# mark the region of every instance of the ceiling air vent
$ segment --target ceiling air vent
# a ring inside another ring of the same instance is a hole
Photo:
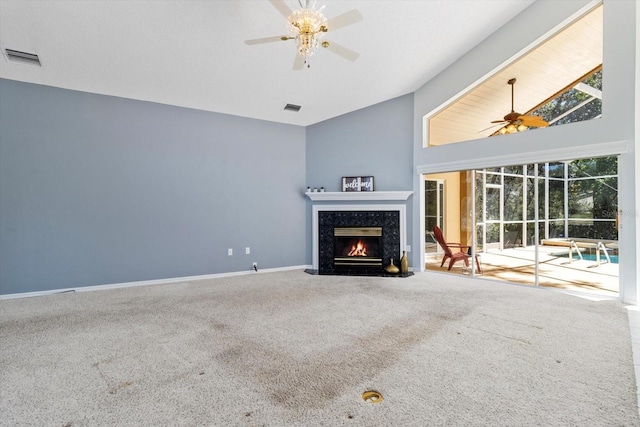
[[[9,61],[26,63],[34,65],[41,66],[41,63],[37,54],[28,53],[9,49],[5,49],[5,53]]]
[[[301,108],[301,106],[292,104],[286,104],[283,109],[283,111],[295,112],[299,112],[299,111]]]

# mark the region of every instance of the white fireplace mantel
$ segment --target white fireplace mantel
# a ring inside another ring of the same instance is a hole
[[[365,191],[361,192],[306,192],[305,194],[311,201],[400,201],[407,200],[412,195],[413,191]]]

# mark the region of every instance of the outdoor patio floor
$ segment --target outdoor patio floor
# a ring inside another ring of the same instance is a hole
[[[539,286],[552,287],[570,291],[593,293],[598,296],[615,297],[619,296],[619,265],[614,263],[608,263],[603,258],[599,266],[595,261],[583,260],[571,260],[566,257],[557,256],[559,253],[566,252],[566,248],[560,248],[556,246],[539,246]],[[482,272],[475,274],[481,277],[534,286],[535,282],[535,247],[524,247],[501,250],[495,250],[478,254]],[[439,271],[457,274],[470,274],[463,268],[464,263],[460,261],[455,264],[451,271],[447,271],[448,261],[441,268],[442,254],[426,254],[425,259],[425,268],[430,271]]]

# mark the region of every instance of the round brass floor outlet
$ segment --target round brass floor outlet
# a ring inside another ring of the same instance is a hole
[[[362,394],[362,398],[365,402],[370,403],[380,403],[383,399],[383,397],[379,392],[372,390],[368,391],[366,391]]]

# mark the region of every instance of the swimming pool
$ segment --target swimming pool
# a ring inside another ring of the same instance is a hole
[[[589,261],[596,261],[596,254],[582,254],[582,259]],[[619,264],[619,255],[609,255],[611,263],[615,264]],[[567,258],[569,257],[569,253],[559,253],[554,255]],[[607,261],[605,256],[601,254],[600,257],[600,263],[604,263]],[[574,252],[573,257],[574,260],[580,260],[579,256]]]

